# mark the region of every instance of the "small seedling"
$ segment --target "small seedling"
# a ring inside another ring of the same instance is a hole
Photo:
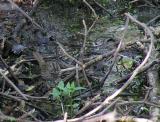
[[[77,92],[77,91],[85,89],[86,88],[76,86],[74,82],[71,83],[69,82],[65,85],[63,81],[60,81],[56,88],[53,88],[51,95],[52,95],[55,100],[56,100],[58,104],[63,104],[64,106],[64,111],[67,111],[70,116],[73,116],[73,114],[77,109],[79,106],[79,102],[81,101],[76,101],[78,100],[73,97]]]

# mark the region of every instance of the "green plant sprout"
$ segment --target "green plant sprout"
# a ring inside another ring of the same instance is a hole
[[[56,100],[58,104],[62,104],[63,102],[64,107],[64,111],[67,111],[70,116],[73,116],[73,113],[78,109],[79,105],[79,102],[81,102],[73,97],[77,92],[77,91],[85,89],[86,88],[76,86],[74,82],[70,82],[72,83],[68,82],[65,86],[64,81],[60,81],[56,87],[54,88],[53,89],[51,94],[55,100]]]

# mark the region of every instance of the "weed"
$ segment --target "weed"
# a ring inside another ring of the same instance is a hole
[[[63,81],[60,81],[58,85],[57,85],[55,89],[54,87],[51,94],[57,103],[57,104],[61,104],[61,105],[63,112],[68,112],[69,117],[70,116],[73,116],[73,112],[74,114],[78,109],[80,104],[80,100],[76,99],[73,97],[77,92],[78,91],[86,88],[81,87],[77,87],[74,82],[69,83],[71,82],[69,82],[65,85]]]

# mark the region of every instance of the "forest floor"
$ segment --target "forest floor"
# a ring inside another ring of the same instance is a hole
[[[136,3],[136,7],[131,9],[125,9],[121,6],[125,11],[119,10],[120,4],[112,1],[104,6],[97,1],[89,2],[85,0],[81,3],[72,3],[68,1],[56,1],[49,0],[45,1],[39,0],[32,1],[32,0],[23,1],[1,0],[0,3],[0,100],[0,121],[32,122],[45,121],[79,122],[77,121],[96,122],[104,121],[111,122],[128,122],[132,120],[134,122],[158,122],[159,118],[160,99],[159,94],[159,53],[159,35],[160,35],[158,10],[158,3],[153,7],[140,9],[140,7],[149,3]]]

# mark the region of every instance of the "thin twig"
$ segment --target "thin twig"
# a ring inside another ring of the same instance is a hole
[[[117,103],[117,106],[119,106],[131,104],[144,104],[152,106],[159,108],[160,108],[160,105],[156,103],[156,104],[151,102],[142,100],[143,101],[125,101]]]
[[[21,120],[27,117],[27,116],[31,116],[33,119],[32,115],[35,111],[35,109],[30,110],[29,112],[25,112],[25,114],[24,114],[20,117],[17,119]]]
[[[78,65],[77,63],[76,66],[76,80],[79,86],[80,86],[79,76]]]
[[[110,96],[105,99],[103,103],[88,113],[83,116],[82,118],[84,118],[90,116],[96,112],[100,109],[106,104],[110,102],[109,101],[113,99],[119,95],[132,81],[138,73],[141,68],[145,65],[149,58],[152,50],[154,38],[152,33],[148,27],[143,23],[140,22],[134,18],[128,13],[124,14],[129,17],[132,21],[143,27],[150,36],[151,42],[150,47],[149,45],[149,50],[145,58],[141,64],[134,70],[132,75],[124,85],[114,93]]]
[[[56,42],[65,55],[67,56],[77,63],[81,66],[83,66],[83,64],[72,56],[66,52],[66,51],[63,47],[61,43],[57,42]]]
[[[43,109],[38,106],[32,104],[26,101],[25,100],[25,104],[34,108],[37,110],[41,111],[43,114],[48,115],[49,114],[53,116],[53,113],[45,110]],[[8,95],[4,93],[0,92],[0,95],[4,97],[5,98],[9,98],[14,100],[15,101],[19,102],[23,102],[23,100],[11,95]]]
[[[84,40],[83,45],[81,51],[81,57],[83,61],[86,45],[87,37],[88,33],[86,24],[85,20],[83,20],[83,24],[85,32],[84,35]]]
[[[82,1],[91,9],[93,13],[95,18],[98,18],[98,16],[95,11],[89,3],[85,0]]]
[[[92,115],[103,107],[116,97],[129,85],[138,73],[141,70],[148,60],[150,56],[152,49],[154,41],[154,38],[152,33],[148,27],[144,24],[138,21],[134,18],[128,13],[129,14],[124,14],[128,17],[134,22],[143,27],[146,31],[150,37],[150,42],[152,43],[150,43],[148,52],[142,63],[134,70],[132,75],[131,76],[123,86],[118,90],[110,96],[105,99],[100,105],[88,113],[83,116],[82,117],[69,120],[67,121],[70,122],[76,122],[82,120],[86,120],[84,119]],[[102,58],[101,56],[100,58]]]
[[[116,49],[114,49],[109,52],[105,53],[101,55],[99,55],[93,58],[90,58],[93,60],[90,60],[87,62],[83,64],[83,69],[84,67],[85,69],[100,61],[102,61],[102,60],[107,58],[111,56],[115,53]],[[127,48],[135,44],[136,43],[138,42],[129,43],[131,42],[128,43],[123,45],[123,47],[121,47],[120,52],[125,50]],[[60,72],[61,73],[69,71],[72,71],[76,69],[77,67],[73,66],[74,67],[70,67],[65,69],[61,69]],[[149,39],[145,39],[140,42],[149,43]],[[79,66],[78,69],[78,70],[82,70],[81,66],[80,68]]]
[[[91,119],[97,117],[99,117],[105,114],[106,114],[107,110],[114,106],[120,99],[121,98],[119,98],[115,99],[112,103],[111,101],[111,104],[110,104],[101,112],[93,116],[87,118],[87,119]]]
[[[139,74],[146,71],[147,70],[153,66],[160,63],[160,60],[155,60],[150,63],[148,63],[140,70],[139,70],[138,74]],[[119,84],[124,82],[130,78],[132,74],[132,73],[127,74],[129,75],[124,76],[120,79],[113,81],[114,83]]]
[[[13,34],[13,38],[16,40],[16,38],[19,32],[22,28],[26,22],[25,18],[24,20],[23,18],[22,21],[17,24],[14,30]],[[41,3],[42,0],[35,0],[35,1],[32,8],[31,13],[30,11],[28,15],[31,16],[35,13],[35,11],[40,3]]]
[[[83,20],[83,24],[85,32],[84,33],[84,40],[80,55],[81,55],[81,61],[83,65],[83,63],[84,55],[86,46],[87,38],[88,34],[94,26],[96,22],[98,19],[98,17],[95,11],[89,3],[85,0],[82,1],[92,10],[92,11],[96,19],[95,20],[92,24],[88,30],[87,27],[85,20]],[[92,96],[92,94],[91,83],[89,81],[87,77],[86,71],[85,71],[84,67],[82,67],[82,71],[83,73],[87,83],[90,89],[91,93]]]
[[[86,69],[82,68],[82,71],[84,75],[84,77],[90,90],[91,94],[92,97],[93,92],[92,94],[92,90],[91,85],[92,85],[89,81],[85,70]]]
[[[28,99],[19,89],[7,76],[3,74],[1,69],[0,68],[0,73],[3,77],[15,90],[26,100],[28,100]]]
[[[94,1],[95,3],[104,10],[111,16],[109,17],[113,17],[113,15],[103,6],[95,0]]]
[[[5,67],[13,78],[17,83],[23,83],[23,80],[22,82],[20,81],[19,80],[16,76],[12,70],[5,61],[0,54],[0,59],[4,65]]]
[[[89,28],[88,30],[88,34],[89,33],[95,25],[98,19],[97,17]]]
[[[37,27],[39,27],[37,28],[44,32],[44,29],[36,22],[25,12],[16,4],[11,0],[6,0],[20,12],[29,20],[30,20],[30,22],[36,26]]]
[[[118,54],[122,45],[124,38],[128,28],[129,19],[128,16],[126,22],[124,32],[121,38],[121,40],[114,54],[113,60],[112,63],[109,68],[107,73],[105,75],[101,80],[100,82],[101,86],[103,86],[105,81],[108,77],[117,59]]]
[[[76,115],[76,116],[81,114],[89,108],[94,102],[100,98],[100,94],[97,95],[90,100],[88,102],[87,100],[83,108],[80,109]]]

